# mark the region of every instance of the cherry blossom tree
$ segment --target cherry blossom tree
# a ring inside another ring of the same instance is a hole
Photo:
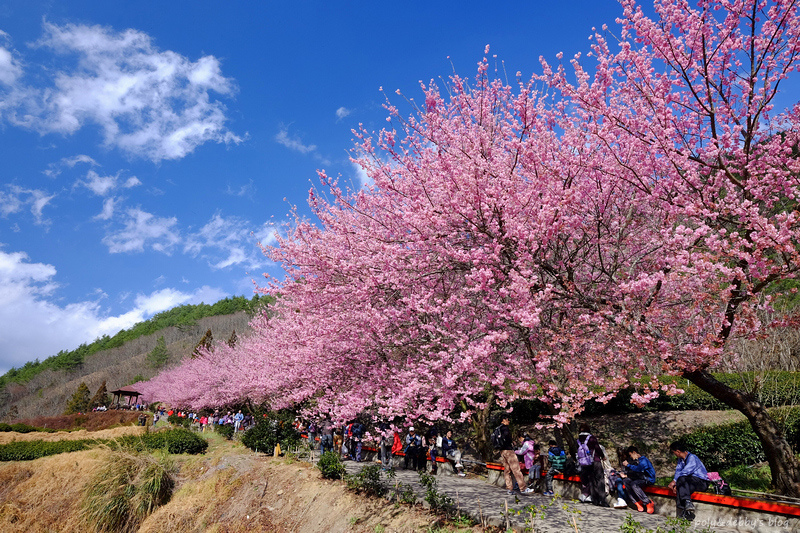
[[[453,75],[445,87],[423,85],[424,100],[409,118],[387,103],[393,126],[375,136],[360,130],[353,158],[372,180],[363,190],[345,191],[326,172],[319,173],[327,194],[309,194],[317,223],[298,217],[285,239],[264,251],[286,268],[287,279],[273,281],[267,289],[281,297],[254,325],[255,333],[232,347],[221,345],[155,379],[150,386],[192,404],[229,402],[251,397],[279,407],[295,404],[342,421],[366,410],[380,417],[406,416],[411,420],[472,420],[480,448],[486,452],[487,409],[522,398],[538,398],[551,405],[554,424],[566,423],[590,400],[605,401],[622,388],[634,385],[638,404],[674,390],[657,383],[659,374],[679,374],[747,416],[765,447],[777,489],[797,495],[800,469],[779,427],[755,398],[717,382],[710,372],[723,360],[733,358],[732,341],[760,336],[772,325],[758,321],[758,310],[771,305],[777,282],[795,279],[800,268],[797,200],[800,161],[797,157],[800,105],[780,113],[774,108],[781,84],[797,70],[800,48],[798,2],[785,0],[701,1],[696,8],[685,2],[656,1],[656,20],[646,17],[632,0],[624,0],[619,35],[598,31],[587,63],[576,55],[570,67],[542,62],[542,73],[512,85],[497,78],[484,58],[473,81]]]
[[[621,36],[598,33],[592,52],[597,68],[586,69],[578,57],[572,60],[572,80],[564,66],[553,68],[543,60],[543,80],[558,93],[563,109],[570,108],[562,127],[586,129],[590,143],[603,153],[602,171],[609,182],[624,181],[639,190],[660,227],[648,265],[629,262],[628,279],[610,280],[620,291],[605,303],[613,310],[611,321],[639,338],[650,338],[667,371],[680,373],[702,389],[745,414],[763,443],[776,487],[784,493],[799,495],[800,470],[791,449],[765,408],[750,395],[716,381],[709,371],[723,358],[736,357],[727,349],[733,339],[759,336],[771,325],[759,323],[756,310],[771,303],[777,282],[796,278],[800,267],[797,200],[800,162],[797,156],[800,105],[781,113],[774,109],[780,86],[797,70],[800,51],[798,1],[708,1],[694,8],[686,2],[659,1],[655,4],[658,20],[650,20],[631,0],[624,0]]]

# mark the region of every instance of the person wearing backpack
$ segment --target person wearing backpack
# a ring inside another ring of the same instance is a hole
[[[588,503],[590,501],[594,506],[609,507],[606,498],[606,489],[605,474],[602,462],[605,455],[596,437],[592,435],[588,425],[583,424],[580,429],[580,433],[577,440],[578,448],[577,458],[580,466],[580,474],[582,489],[580,500]]]
[[[500,460],[503,467],[504,479],[508,495],[516,494],[520,493],[513,490],[512,475],[516,481],[520,491],[527,493],[533,492],[533,490],[526,487],[524,479],[519,466],[519,462],[516,454],[514,450],[511,432],[509,427],[510,423],[510,419],[508,415],[503,415],[500,424],[495,430],[492,435],[492,443],[495,448],[500,450]]]
[[[329,452],[333,451],[334,445],[334,427],[327,419],[321,422],[320,448],[322,453]]]
[[[359,422],[354,422],[351,427],[351,431],[352,435],[351,444],[353,447],[353,459],[357,462],[362,462],[362,449],[363,445],[362,438],[364,431],[364,426]]]
[[[403,450],[405,455],[404,462],[404,469],[408,469],[410,461],[414,470],[418,469],[420,461],[420,450],[425,450],[422,446],[422,440],[420,436],[416,434],[414,427],[409,427],[409,432],[405,439],[405,446]]]
[[[553,496],[553,478],[556,473],[564,473],[567,458],[564,450],[557,445],[556,441],[551,439],[549,442],[548,456],[549,464],[545,480],[545,491],[542,495],[549,496]]]
[[[649,514],[654,514],[654,504],[644,491],[644,488],[655,483],[656,475],[654,467],[651,461],[646,457],[639,454],[638,449],[634,446],[629,446],[626,450],[627,459],[621,463],[625,468],[625,473],[622,480],[626,495],[633,500],[639,512],[645,511]]]
[[[709,485],[708,473],[704,465],[697,456],[689,452],[684,442],[677,441],[670,444],[670,450],[678,459],[673,480],[668,486],[669,490],[676,493],[676,511],[678,517],[691,521],[695,519],[695,509],[691,499],[691,493],[699,491],[706,491]]]

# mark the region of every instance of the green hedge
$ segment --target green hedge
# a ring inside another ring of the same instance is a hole
[[[241,440],[244,445],[250,449],[268,453],[279,443],[284,450],[300,445],[300,436],[292,424],[294,420],[294,413],[287,411],[271,412],[257,420],[256,425],[244,432]]]
[[[700,428],[681,437],[691,452],[701,459],[708,470],[717,471],[741,465],[751,465],[765,461],[766,457],[760,441],[748,421],[737,422]],[[795,453],[800,449],[800,408],[782,408],[771,410],[771,414],[781,426],[788,441]]]
[[[225,424],[221,425],[217,424],[215,427],[215,431],[219,434],[225,437],[226,439],[231,440],[234,434],[235,430],[235,426],[232,424]]]
[[[0,423],[0,432],[15,432],[19,433],[40,432],[46,432],[51,433],[55,431],[55,430],[47,428],[40,428],[20,423],[10,424],[4,423]]]
[[[128,447],[139,451],[165,449],[170,453],[175,454],[186,453],[193,454],[204,453],[208,447],[208,442],[197,434],[185,429],[180,428],[148,433],[141,436],[126,436],[116,440],[122,446]]]
[[[630,402],[634,389],[624,389],[614,398],[605,404],[592,401],[585,403],[585,413],[589,415],[618,414],[628,412],[688,410],[726,410],[731,408],[683,378],[675,376],[662,376],[659,381],[663,384],[673,383],[686,392],[673,396],[661,395],[641,409]],[[714,377],[723,383],[738,390],[756,390],[756,398],[767,407],[776,407],[800,404],[800,372],[778,371],[740,373],[714,373]]]
[[[173,454],[187,453],[192,454],[204,453],[208,447],[208,442],[197,434],[184,429],[173,429],[136,436],[125,436],[112,441],[100,439],[66,440],[49,442],[37,440],[29,441],[17,441],[0,446],[0,461],[12,461],[31,460],[46,456],[87,449],[102,444],[125,447],[140,451],[148,451],[164,449]]]
[[[99,441],[83,439],[85,440],[66,440],[49,442],[36,440],[32,441],[18,441],[9,443],[4,445],[0,445],[0,461],[16,461],[33,460],[42,457],[64,453],[83,450],[97,444]]]
[[[188,428],[190,425],[190,419],[187,417],[181,417],[176,414],[168,416],[167,420],[170,424],[181,427]]]

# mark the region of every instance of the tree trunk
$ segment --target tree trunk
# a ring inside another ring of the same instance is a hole
[[[761,442],[770,467],[773,486],[782,494],[795,497],[800,497],[800,466],[787,441],[781,429],[762,404],[751,395],[732,388],[717,380],[709,373],[705,371],[684,372],[684,377],[715,398],[740,411],[745,415]]]
[[[568,425],[562,425],[556,435],[556,440],[561,442],[556,443],[569,453],[573,458],[577,458],[577,441],[572,429],[572,424]]]
[[[470,418],[470,422],[474,439],[475,447],[482,461],[487,462],[493,460],[494,451],[489,438],[490,431],[489,429],[491,408],[494,402],[494,393],[489,393],[486,403],[486,407],[482,410],[473,412]],[[466,405],[462,403],[466,410]]]

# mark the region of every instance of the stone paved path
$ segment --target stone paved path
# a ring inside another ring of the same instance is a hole
[[[535,531],[539,533],[550,533],[575,532],[586,533],[618,533],[628,513],[644,527],[651,530],[666,523],[666,517],[657,514],[651,515],[630,510],[618,510],[611,508],[602,508],[572,500],[544,496],[540,494],[509,496],[504,488],[491,485],[481,478],[473,476],[462,478],[457,476],[439,475],[437,479],[438,491],[451,497],[460,509],[478,522],[482,516],[485,525],[504,527],[505,522],[504,511],[507,503],[509,511],[508,521],[516,531],[520,531],[531,523],[531,517],[525,508],[532,505],[540,511],[534,519]],[[424,497],[424,490],[419,483],[419,476],[415,471],[396,469],[396,481],[411,487],[420,499]],[[352,461],[344,461],[349,474],[357,473],[366,463],[356,463]],[[737,530],[725,528],[714,528],[714,533],[733,532]]]

